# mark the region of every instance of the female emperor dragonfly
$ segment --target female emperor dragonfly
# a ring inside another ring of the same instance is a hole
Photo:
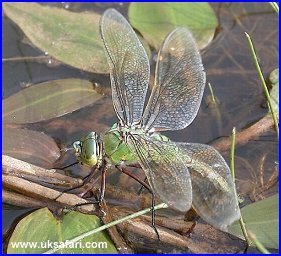
[[[100,19],[100,32],[109,65],[113,103],[119,122],[102,136],[92,132],[73,144],[79,162],[92,167],[96,171],[101,170],[102,174],[100,201],[104,197],[106,165],[113,165],[123,172],[135,178],[135,176],[129,173],[126,167],[139,165],[145,173],[152,194],[172,208],[182,212],[188,211],[192,206],[205,221],[217,228],[224,230],[233,222],[241,217],[234,185],[229,168],[222,156],[213,148],[204,144],[172,142],[166,137],[156,132],[182,129],[188,126],[196,117],[201,101],[205,84],[205,74],[200,55],[195,42],[190,32],[184,28],[176,28],[165,38],[158,55],[154,84],[145,111],[144,105],[149,82],[150,70],[148,57],[143,46],[132,28],[123,16],[114,9],[108,9]]]

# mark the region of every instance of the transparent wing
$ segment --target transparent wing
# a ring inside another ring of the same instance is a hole
[[[191,182],[189,172],[186,166],[179,156],[179,149],[175,144],[168,142],[154,140],[144,135],[132,135],[130,134],[127,141],[130,148],[139,160],[139,162],[145,173],[151,188],[155,195],[159,197],[160,199],[171,207],[180,211],[185,212],[190,209],[192,200],[192,195]]]
[[[188,143],[176,143],[185,156],[183,159],[189,170],[192,182],[193,206],[202,219],[217,228],[225,231],[229,225],[240,218],[240,212],[237,199],[235,186],[231,176],[229,167],[221,155],[213,148],[207,145]]]
[[[205,84],[205,75],[200,54],[192,35],[186,28],[177,28],[170,33],[166,38],[159,52],[156,69],[155,81],[149,101],[144,113],[143,120],[143,126],[146,131],[152,128],[156,130],[176,130],[185,128],[193,121],[197,114],[201,101]]]
[[[106,52],[108,63],[109,62],[113,104],[118,118],[126,124],[130,124],[139,122],[141,118],[149,80],[149,61],[144,48],[131,27],[124,17],[120,13],[113,9],[108,9],[102,16],[100,22],[100,31]]]

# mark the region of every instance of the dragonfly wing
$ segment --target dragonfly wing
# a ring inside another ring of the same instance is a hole
[[[192,193],[190,176],[187,167],[181,159],[178,148],[174,143],[154,140],[147,136],[143,135],[134,135],[130,134],[127,141],[130,148],[137,158],[147,177],[150,186],[154,194],[160,198],[164,202],[171,207],[177,210],[184,212],[188,211],[190,209],[192,201]]]
[[[104,45],[110,70],[113,104],[118,118],[125,124],[130,124],[139,122],[141,118],[149,80],[149,61],[144,48],[137,36],[128,22],[120,13],[113,9],[108,9],[102,16],[100,22],[100,32]]]
[[[240,211],[237,198],[235,186],[231,176],[229,167],[221,155],[212,147],[207,145],[192,143],[177,143],[177,145],[183,152],[185,156],[183,159],[190,172],[193,196],[193,206],[202,219],[217,228],[225,231],[229,225],[240,218]]]
[[[155,78],[155,81],[149,101],[144,113],[143,124],[145,130],[149,130],[154,127],[157,130],[176,130],[185,128],[193,121],[197,114],[202,98],[206,79],[200,54],[192,35],[186,28],[177,28],[168,35],[163,43],[158,55]]]

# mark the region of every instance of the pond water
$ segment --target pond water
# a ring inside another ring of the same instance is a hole
[[[247,127],[259,120],[268,112],[266,101],[263,92],[251,55],[244,32],[248,33],[253,40],[263,73],[266,78],[278,65],[278,16],[268,3],[211,3],[219,21],[219,27],[212,43],[202,51],[203,62],[207,75],[207,82],[211,83],[216,98],[219,104],[217,110],[210,105],[210,90],[206,87],[199,112],[193,123],[185,129],[178,131],[171,131],[165,133],[172,141],[195,142],[208,144],[218,138],[230,136],[234,126],[238,131]],[[106,131],[117,119],[112,104],[109,76],[85,72],[60,63],[44,61],[8,61],[2,62],[3,85],[2,94],[3,99],[21,90],[28,85],[56,79],[69,78],[78,78],[85,79],[97,84],[99,89],[105,96],[92,105],[58,118],[24,126],[29,129],[42,132],[56,139],[59,144],[68,145],[89,131],[93,130],[99,133]],[[278,192],[277,168],[278,158],[278,142],[274,131],[270,130],[242,146],[236,147],[236,166],[237,188],[239,194],[245,200],[245,204],[265,198]],[[5,15],[2,19],[3,25],[3,58],[34,56],[42,55],[42,52],[28,43],[22,31],[10,20]],[[126,16],[129,3],[50,3],[50,5],[68,9],[73,12],[90,11],[101,13],[109,7],[115,8]],[[30,209],[24,210],[11,207],[4,207],[2,223],[4,233],[8,230],[14,220]],[[137,190],[139,185],[123,176],[115,173],[109,176],[109,181],[123,189]],[[87,174],[88,169],[74,166],[69,169],[69,175],[82,177]],[[74,158],[68,157],[65,163],[71,163]],[[228,151],[222,152],[224,157],[228,160]],[[151,61],[151,65],[155,65],[155,61]],[[276,175],[275,179],[271,178]]]

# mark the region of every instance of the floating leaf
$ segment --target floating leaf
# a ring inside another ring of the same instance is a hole
[[[7,2],[2,5],[6,15],[16,23],[23,31],[33,44],[43,51],[63,62],[77,68],[92,72],[103,73],[108,73],[108,65],[106,60],[102,43],[99,33],[99,23],[100,15],[93,12],[87,12],[78,13],[70,12],[65,9],[40,5],[36,3],[27,3],[21,2],[7,3]]]
[[[245,223],[247,230],[251,231],[263,245],[272,248],[278,249],[278,201],[277,194],[268,198],[255,203],[249,205],[241,209],[241,214]],[[230,225],[228,232],[243,239],[244,239],[239,222],[235,222],[231,227]]]
[[[98,73],[109,73],[108,63],[106,59],[102,42],[99,31],[99,26],[100,14],[93,12],[86,12],[74,13],[61,8],[52,7],[40,5],[36,3],[27,3],[21,2],[7,3],[2,4],[6,15],[18,25],[33,44],[40,49],[57,59],[69,65],[86,71]],[[150,51],[146,44],[144,46],[150,56]]]
[[[275,69],[270,73],[269,78],[270,83],[273,85],[277,84],[279,81],[279,69],[277,68]]]
[[[101,226],[100,220],[95,215],[88,215],[72,211],[63,216],[62,220],[59,221],[54,218],[52,214],[47,208],[43,208],[32,213],[27,216],[18,223],[9,241],[7,252],[9,254],[19,254],[42,253],[59,246],[61,243],[74,238],[86,232]],[[68,248],[59,249],[58,253],[69,254],[77,253],[86,254],[96,254],[100,253],[104,254],[113,253],[117,253],[117,251],[105,230],[103,231],[87,237],[77,243],[75,248],[70,244]],[[19,246],[18,248],[12,245],[19,243],[30,242],[33,244],[34,248]],[[87,249],[88,245],[92,245]]]
[[[166,36],[174,27],[187,27],[192,33],[200,49],[204,48],[213,38],[218,22],[213,10],[208,3],[191,2],[181,3],[171,3],[167,2],[163,3],[143,3],[135,2],[130,4],[128,14],[131,25],[140,32],[148,43],[155,48],[158,49]]]
[[[3,100],[2,106],[3,108],[2,117],[2,121],[8,123],[32,123],[50,119],[56,117],[69,113],[93,103],[102,97],[102,95],[97,93],[94,89],[93,85],[89,81],[77,79],[63,79],[61,80],[54,80],[31,86]]]
[[[274,111],[274,112],[279,113],[279,69],[274,69],[276,70],[272,71],[269,77],[269,79],[272,85],[272,88],[270,92],[270,96],[272,104]]]
[[[49,169],[52,168],[53,164],[60,156],[60,150],[55,142],[52,138],[41,132],[31,131],[32,130],[23,129],[3,128],[2,131],[2,154],[10,156],[41,167]]]

